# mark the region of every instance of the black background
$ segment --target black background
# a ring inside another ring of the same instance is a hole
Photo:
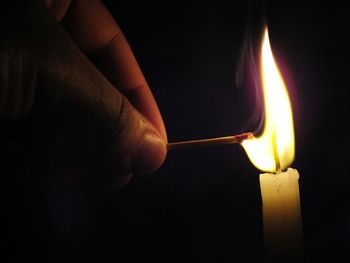
[[[7,198],[13,201],[2,209],[8,223],[4,226],[8,234],[3,236],[13,259],[34,259],[49,262],[139,262],[147,260],[151,262],[177,262],[187,260],[204,262],[263,262],[263,243],[261,201],[258,178],[259,172],[251,163],[238,144],[205,149],[169,152],[166,161],[159,171],[147,177],[136,176],[126,188],[114,193],[89,192],[77,185],[47,189],[38,192],[34,186],[18,184]],[[349,115],[347,90],[349,86],[349,12],[344,4],[299,1],[274,2],[266,1],[266,11],[272,47],[287,76],[293,106],[296,137],[296,158],[292,166],[298,170],[305,242],[304,249],[306,262],[317,260],[324,262],[346,262],[350,260],[350,209],[348,164],[350,147],[348,133]],[[104,1],[123,30],[155,95],[166,125],[169,141],[228,135],[241,132],[252,112],[252,100],[243,89],[236,86],[234,80],[251,6],[245,1],[110,1]]]

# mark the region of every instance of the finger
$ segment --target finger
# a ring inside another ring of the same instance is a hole
[[[150,89],[141,71],[126,39],[119,27],[103,4],[98,0],[93,0],[87,1],[81,0],[77,0],[72,2],[62,22],[63,25],[77,45],[82,51],[91,55],[91,59],[96,65],[107,77],[130,101],[137,109],[153,123],[165,140],[167,137],[163,121],[157,105]]]
[[[141,115],[128,101],[89,61],[75,46],[71,40],[53,19],[45,14],[45,10],[29,2],[24,2],[22,9],[11,13],[6,19],[7,24],[11,29],[6,28],[0,33],[0,38],[4,52],[17,53],[20,62],[24,56],[31,62],[21,71],[36,74],[36,83],[29,86],[24,82],[16,82],[23,89],[29,88],[34,90],[33,102],[27,119],[31,121],[34,134],[43,134],[49,131],[64,138],[71,144],[80,146],[96,156],[102,155],[109,172],[117,173],[130,176],[131,173],[151,173],[160,166],[164,160],[166,153],[166,147],[164,141],[152,124]],[[16,70],[17,61],[12,61],[8,64],[10,76]],[[28,128],[21,131],[28,134]]]

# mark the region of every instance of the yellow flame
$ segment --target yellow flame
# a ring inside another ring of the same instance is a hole
[[[259,137],[243,141],[242,144],[251,162],[260,170],[268,172],[273,172],[286,169],[294,160],[295,149],[295,145],[293,121],[292,110],[291,105],[286,87],[275,61],[271,50],[267,27],[264,34],[261,50],[261,75],[264,98],[265,120],[263,134]]]

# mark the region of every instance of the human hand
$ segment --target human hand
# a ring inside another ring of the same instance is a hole
[[[166,133],[162,119],[152,94],[125,38],[115,21],[99,0],[60,0],[26,1],[5,1],[0,12],[0,120],[3,135],[24,149],[30,151],[38,151],[54,147],[45,140],[54,137],[56,141],[64,141],[60,146],[60,154],[52,155],[59,158],[63,154],[73,159],[91,160],[91,156],[100,160],[102,166],[111,173],[117,188],[125,185],[134,174],[150,173],[158,169],[166,157]],[[30,141],[33,134],[38,140],[45,138],[44,147]],[[79,158],[70,152],[85,156]]]

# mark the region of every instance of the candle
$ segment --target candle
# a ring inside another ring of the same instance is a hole
[[[288,168],[286,172],[268,173],[260,174],[260,184],[263,212],[264,239],[267,259],[271,262],[298,262],[301,257],[303,237],[302,230],[302,224],[300,208],[299,186],[298,182],[299,174],[296,169]]]
[[[302,224],[300,206],[299,187],[298,183],[299,175],[298,171],[294,169],[288,168],[294,160],[295,148],[294,129],[292,111],[291,105],[286,87],[273,56],[269,40],[268,31],[266,27],[262,41],[260,66],[262,85],[264,100],[264,128],[262,134],[258,137],[243,141],[242,145],[253,164],[259,169],[265,172],[269,172],[260,175],[260,186],[262,199],[264,235],[264,239],[266,254],[268,261],[278,262],[297,262],[301,255],[302,239]]]

